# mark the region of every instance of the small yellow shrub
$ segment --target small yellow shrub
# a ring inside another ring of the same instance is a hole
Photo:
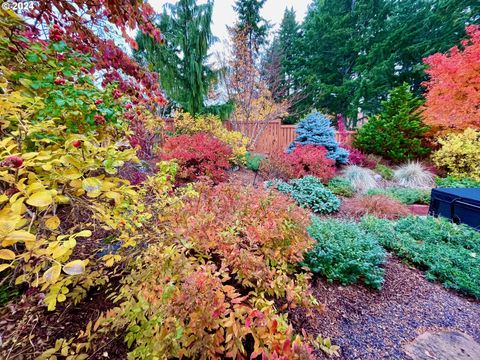
[[[245,161],[245,156],[247,152],[247,146],[249,139],[237,131],[231,131],[225,128],[221,120],[217,116],[211,115],[199,115],[195,117],[188,113],[178,112],[174,119],[175,129],[175,133],[180,135],[185,134],[192,135],[201,132],[205,132],[210,134],[232,147],[233,157],[230,162],[237,164],[243,164]]]
[[[439,138],[438,142],[442,145],[441,149],[433,154],[432,159],[437,166],[445,168],[448,171],[449,175],[460,178],[467,177],[472,178],[476,180],[480,180],[480,131],[469,128],[462,133],[456,134],[452,134],[444,138]]]

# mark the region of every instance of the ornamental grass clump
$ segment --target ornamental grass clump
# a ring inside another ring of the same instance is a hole
[[[300,179],[295,179],[288,182],[278,181],[270,182],[266,185],[275,186],[278,191],[288,194],[294,198],[301,207],[308,208],[317,213],[326,214],[332,213],[338,210],[340,206],[340,200],[327,188],[323,185],[320,179],[312,176],[306,176]]]
[[[366,215],[373,215],[380,218],[395,219],[407,216],[411,214],[407,206],[392,198],[384,195],[373,195],[371,196],[358,196],[354,198],[344,200],[341,207],[341,213],[354,218],[358,219]]]
[[[343,285],[348,285],[361,280],[367,285],[379,290],[383,283],[384,270],[382,266],[385,261],[385,251],[379,244],[374,236],[361,229],[356,223],[333,219],[321,220],[312,216],[312,223],[308,229],[309,233],[316,242],[314,248],[305,255],[304,264],[314,273],[325,276],[328,282],[338,281]]]
[[[398,185],[411,188],[430,188],[434,186],[434,174],[425,168],[423,164],[419,162],[409,162],[394,169],[394,180]]]
[[[342,177],[346,179],[351,182],[352,186],[354,187],[356,191],[363,192],[369,189],[376,187],[377,183],[375,179],[375,174],[372,170],[360,167],[355,165],[352,165],[345,168],[342,173]]]

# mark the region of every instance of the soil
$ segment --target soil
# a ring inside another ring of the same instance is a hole
[[[463,296],[453,291],[446,290],[441,284],[428,282],[420,271],[401,263],[397,258],[390,256],[385,267],[385,282],[381,291],[376,291],[359,284],[346,287],[335,284],[328,284],[323,279],[315,278],[313,286],[314,294],[319,301],[327,305],[324,313],[314,318],[308,318],[300,308],[289,312],[289,317],[298,332],[304,329],[313,336],[331,337],[333,344],[341,346],[341,359],[410,359],[404,351],[403,346],[424,332],[444,330],[458,331],[469,335],[480,343],[480,302]],[[324,358],[320,353],[318,358]]]

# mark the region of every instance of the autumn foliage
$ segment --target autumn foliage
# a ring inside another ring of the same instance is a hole
[[[219,182],[225,180],[227,175],[226,171],[229,167],[229,160],[232,156],[232,151],[230,147],[216,138],[204,133],[199,133],[192,135],[182,135],[168,139],[163,147],[161,157],[165,160],[175,160],[180,166],[180,170],[178,176],[182,181],[194,181],[201,177],[207,177],[215,182]]]
[[[480,128],[480,25],[472,25],[465,28],[469,38],[462,41],[460,46],[453,47],[445,54],[438,53],[427,57],[424,61],[428,66],[427,73],[431,78],[424,84],[427,90],[424,115],[425,123],[432,126],[433,130],[442,131],[452,130],[459,131],[469,127],[474,128]]]

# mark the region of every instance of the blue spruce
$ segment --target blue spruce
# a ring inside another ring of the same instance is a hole
[[[298,145],[309,145],[324,146],[328,152],[327,158],[335,160],[339,164],[347,164],[349,153],[346,149],[340,147],[335,138],[335,130],[332,128],[330,120],[323,115],[317,112],[313,112],[299,122],[296,128],[297,137],[288,147],[287,152],[290,153]]]

